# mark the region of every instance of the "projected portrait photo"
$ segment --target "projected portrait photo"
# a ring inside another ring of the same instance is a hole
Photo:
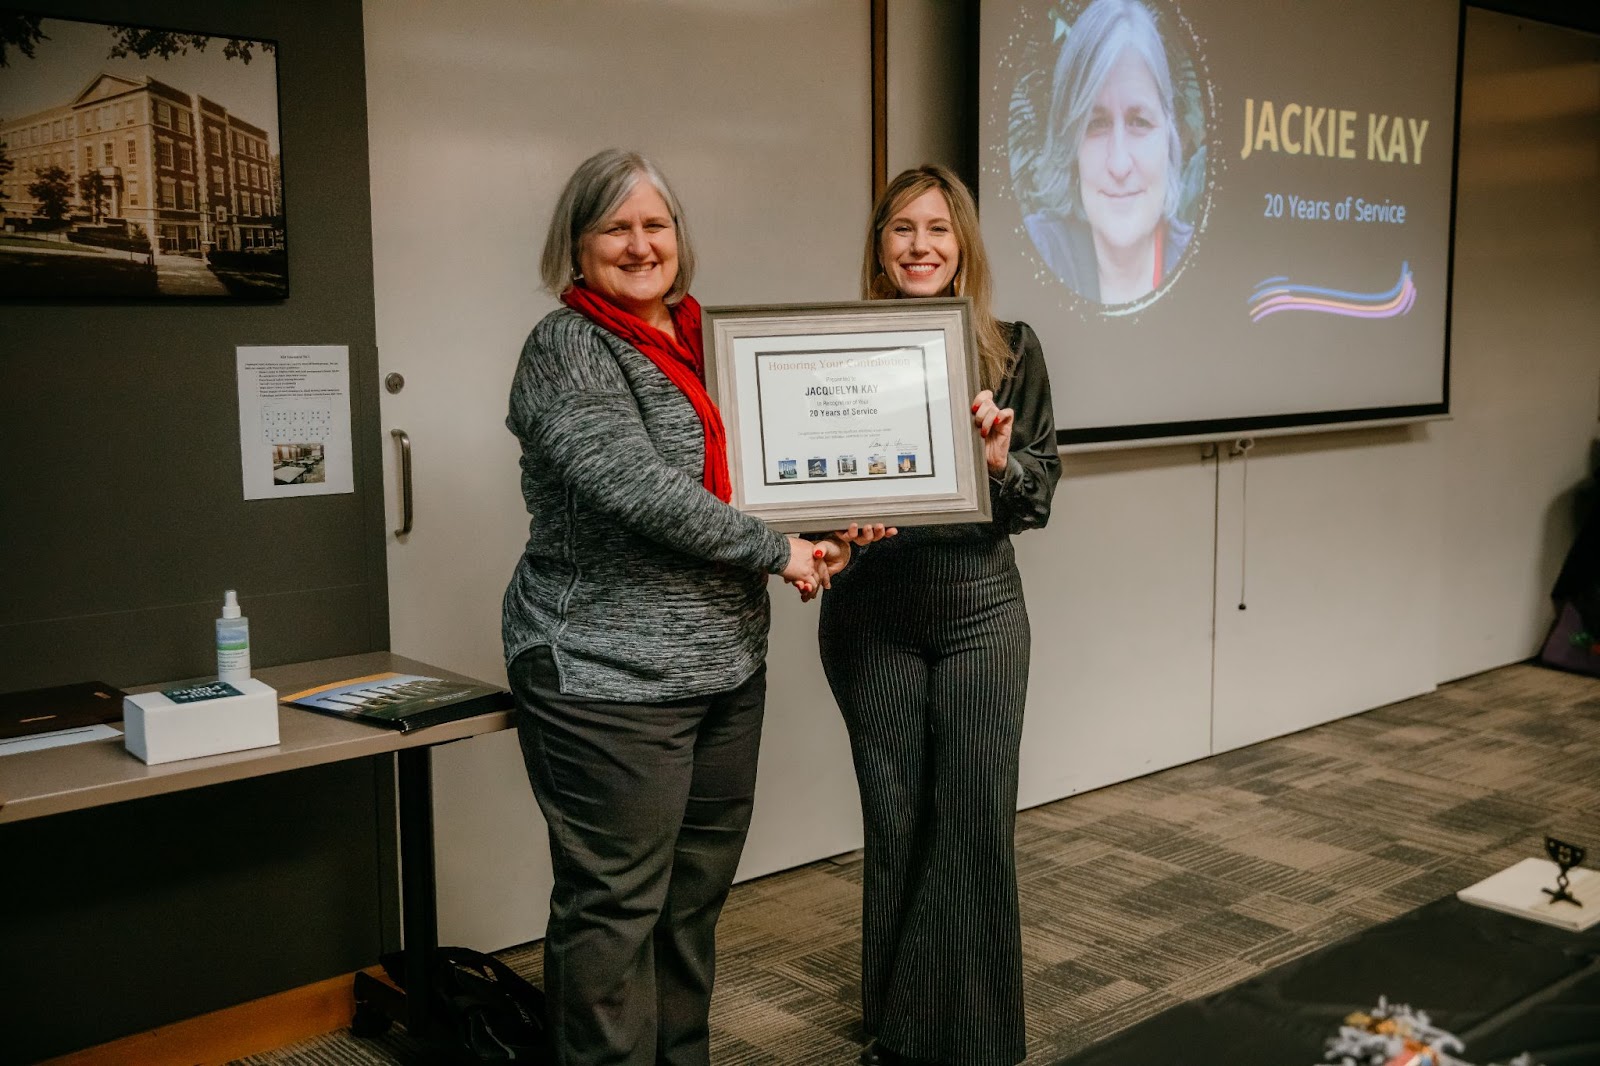
[[[1082,299],[1107,309],[1134,310],[1156,300],[1178,275],[1205,216],[1209,87],[1202,82],[1196,41],[1172,5],[1136,0],[1081,0],[1042,4],[1036,46],[1020,66],[1009,109],[1008,134],[1013,190],[1028,238],[1045,269]]]

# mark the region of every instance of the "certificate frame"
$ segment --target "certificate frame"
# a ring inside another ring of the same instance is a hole
[[[817,532],[843,528],[853,521],[903,526],[991,521],[984,443],[972,423],[970,404],[980,378],[971,300],[958,298],[712,307],[703,309],[706,385],[725,422],[733,506],[784,532]]]

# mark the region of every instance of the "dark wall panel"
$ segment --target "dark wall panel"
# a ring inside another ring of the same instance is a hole
[[[1600,7],[1592,3],[1574,3],[1570,0],[1469,0],[1469,5],[1518,17],[1584,31],[1593,34],[1600,34]]]
[[[214,674],[214,663],[208,658],[197,665],[193,648],[197,639],[209,640],[218,606],[205,601],[48,620],[15,629],[5,653],[16,661],[15,688],[43,686],[56,678],[49,665],[63,657],[63,648],[95,646],[96,675],[111,678],[146,676],[172,680]],[[253,634],[258,631],[274,633],[274,661],[297,662],[372,651],[369,633],[347,620],[360,617],[369,609],[370,587],[364,583],[292,590],[251,597],[246,606]]]
[[[391,822],[378,816],[392,787],[391,763],[384,758],[318,767],[0,826],[0,855],[6,856],[0,903],[0,1066],[30,1063],[374,964],[392,927],[395,897],[382,863],[393,855]]]
[[[279,303],[0,304],[0,456],[0,692],[96,678],[124,687],[206,675],[215,670],[212,626],[225,588],[237,588],[250,623],[256,666],[387,648],[388,629],[361,0],[284,3],[273,0],[60,0],[26,5],[39,13],[276,40],[291,293]],[[389,760],[364,760],[0,827],[0,1063],[30,1062],[373,964],[396,937],[392,774]],[[350,347],[354,494],[267,501],[242,500],[234,347],[261,344],[341,344]]]
[[[253,658],[260,665],[387,647],[387,610],[361,9],[358,0],[296,5],[254,0],[80,2],[28,5],[47,15],[120,21],[277,40],[290,286],[287,300],[263,304],[175,302],[89,306],[0,304],[0,390],[8,413],[0,422],[0,453],[10,457],[0,495],[0,692],[94,677],[126,686],[214,672],[211,626],[225,588],[237,588],[252,626]],[[242,500],[234,347],[243,344],[341,344],[350,346],[355,494],[263,501]]]

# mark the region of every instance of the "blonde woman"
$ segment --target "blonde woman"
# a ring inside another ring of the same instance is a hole
[[[916,527],[860,548],[822,601],[819,640],[825,671],[850,733],[865,824],[862,984],[866,1063],[960,1063],[966,1066],[1008,1066],[1024,1058],[1021,943],[1013,847],[1019,747],[1029,659],[1029,624],[1009,535],[1046,524],[1059,469],[1048,377],[1039,342],[1027,324],[998,322],[990,310],[991,281],[971,194],[949,169],[928,165],[898,175],[878,200],[867,237],[861,286],[868,300],[964,295],[973,299],[983,387],[972,403],[974,427],[983,435],[994,519],[991,524]]]

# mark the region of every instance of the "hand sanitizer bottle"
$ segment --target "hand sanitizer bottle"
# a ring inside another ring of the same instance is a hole
[[[217,673],[219,681],[231,683],[245,680],[250,677],[250,654],[248,620],[242,617],[235,590],[227,590],[221,617],[216,620]]]

